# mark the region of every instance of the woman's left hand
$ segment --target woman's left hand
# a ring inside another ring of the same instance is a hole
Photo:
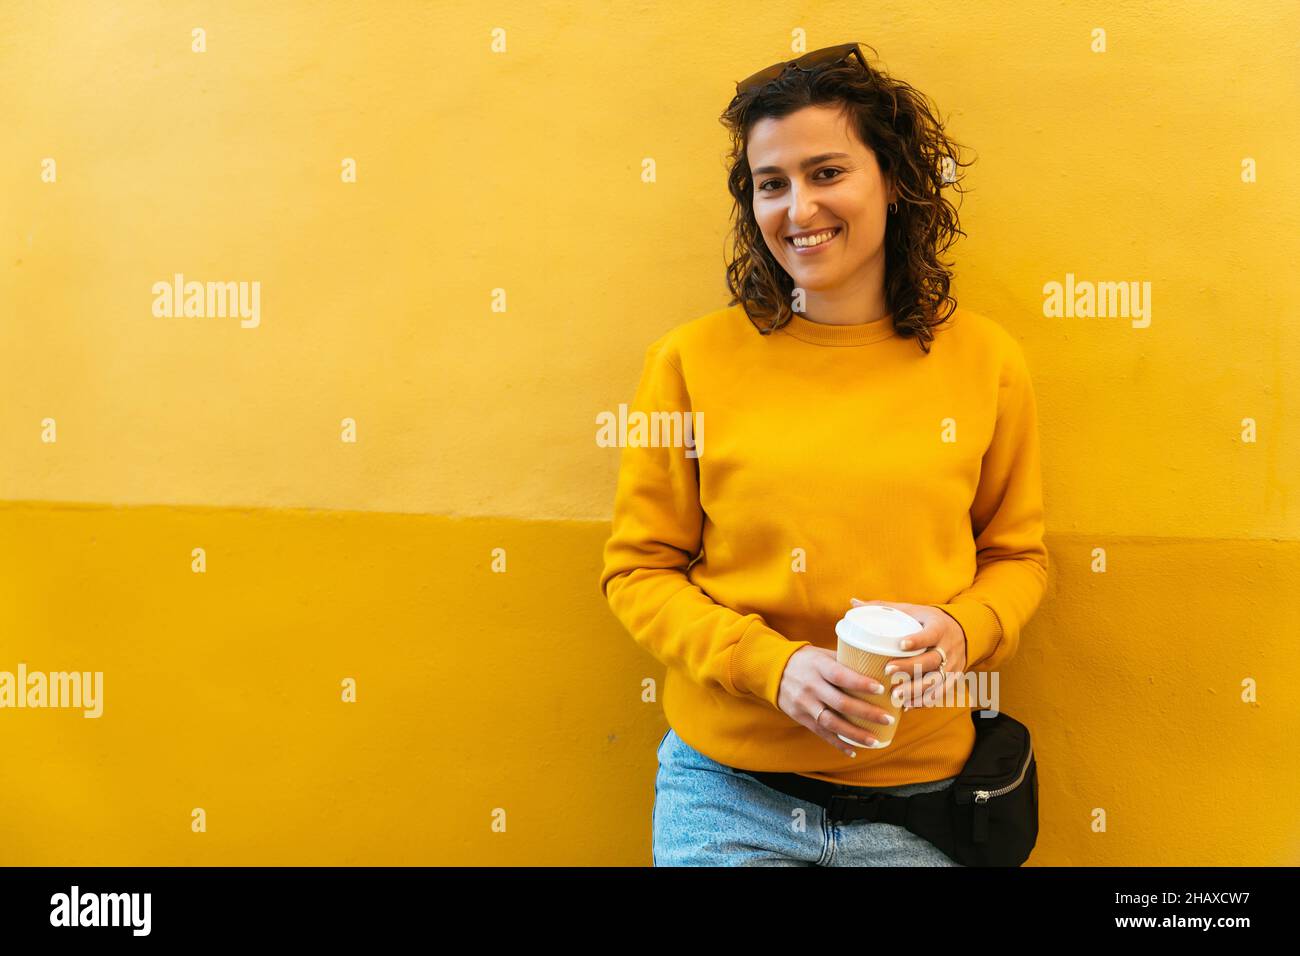
[[[944,611],[932,606],[878,600],[864,601],[852,597],[852,606],[881,605],[892,607],[905,612],[923,625],[922,630],[904,639],[904,650],[929,648],[926,653],[909,657],[891,659],[887,666],[887,676],[895,698],[907,706],[930,703],[942,698],[946,675],[961,675],[966,665],[966,636],[959,623]],[[946,660],[940,673],[941,657],[937,649],[942,647]]]

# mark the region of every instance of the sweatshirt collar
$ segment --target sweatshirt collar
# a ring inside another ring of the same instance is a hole
[[[850,325],[837,325],[815,322],[797,313],[792,313],[788,322],[778,330],[804,342],[825,346],[854,346],[880,342],[895,336],[892,313],[881,318],[869,322]]]

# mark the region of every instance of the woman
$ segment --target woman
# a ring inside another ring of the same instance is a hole
[[[878,792],[902,796],[951,786],[972,751],[970,706],[938,706],[945,681],[968,670],[995,670],[1011,656],[1045,589],[1047,572],[1035,400],[1022,349],[997,323],[956,306],[939,255],[962,231],[944,192],[962,164],[920,93],[868,65],[858,44],[845,44],[765,69],[741,84],[723,119],[733,138],[734,252],[726,268],[731,304],[671,330],[650,346],[628,422],[650,421],[650,435],[632,428],[622,456],[611,536],[605,546],[600,588],[631,635],[667,667],[663,705],[670,728],[660,742],[652,827],[655,865],[958,865],[899,824],[852,818],[849,798]],[[885,724],[887,713],[853,696],[879,687],[836,661],[834,623],[851,605],[881,602],[906,611],[923,625],[912,646],[925,653],[901,659],[894,697],[910,703],[887,747],[846,717]]]

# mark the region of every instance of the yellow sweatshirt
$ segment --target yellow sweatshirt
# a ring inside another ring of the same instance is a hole
[[[894,332],[891,317],[856,326],[830,326],[796,315],[782,330],[763,336],[737,304],[676,327],[650,345],[634,401],[619,416],[622,450],[612,526],[599,583],[613,611],[635,640],[667,667],[662,703],[668,723],[686,743],[717,761],[741,769],[794,772],[840,783],[885,787],[958,775],[973,747],[972,706],[921,706],[903,712],[892,744],[849,757],[777,707],[780,680],[790,655],[809,643],[836,650],[834,626],[854,598],[938,606],[959,622],[967,638],[967,671],[996,671],[1017,649],[1020,633],[1046,590],[1047,568],[1035,397],[1022,349],[999,324],[959,307],[936,335],[929,354]]]

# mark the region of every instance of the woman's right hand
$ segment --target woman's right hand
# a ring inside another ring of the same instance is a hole
[[[878,682],[838,662],[835,651],[808,644],[797,651],[789,658],[781,679],[778,696],[779,709],[833,746],[851,756],[856,756],[853,747],[837,737],[837,732],[871,750],[878,741],[873,735],[844,719],[845,714],[881,724],[887,723],[888,713],[882,709],[848,694],[846,689],[864,693],[879,693],[883,690]]]

